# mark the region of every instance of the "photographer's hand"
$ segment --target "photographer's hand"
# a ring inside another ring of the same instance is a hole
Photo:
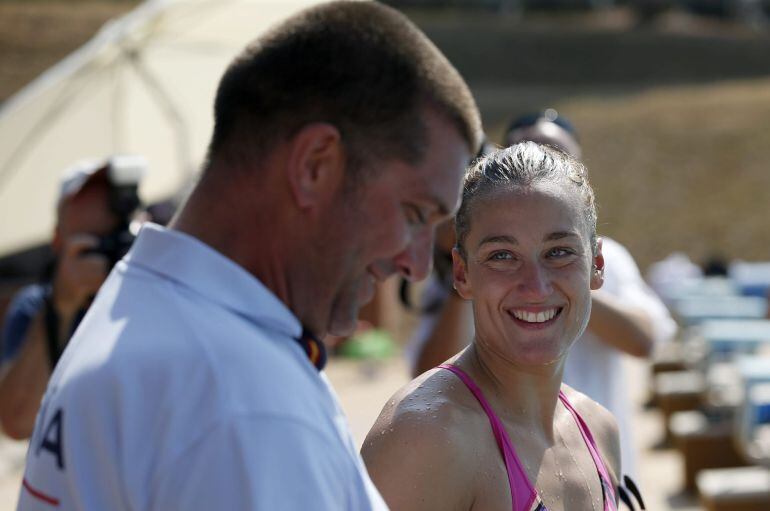
[[[60,317],[60,321],[66,329],[77,312],[86,306],[88,302],[96,293],[108,275],[109,263],[107,257],[101,254],[88,251],[98,247],[99,241],[97,237],[86,234],[76,234],[65,241],[64,245],[57,263],[52,292],[53,304]],[[59,338],[67,339],[69,332]]]

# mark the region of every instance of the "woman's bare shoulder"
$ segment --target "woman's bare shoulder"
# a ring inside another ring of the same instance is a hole
[[[433,508],[454,509],[457,504],[472,498],[469,482],[476,474],[475,461],[477,457],[472,443],[468,441],[479,422],[476,411],[469,406],[458,385],[463,385],[448,371],[435,370],[425,373],[402,388],[388,401],[364,442],[361,453],[371,477],[392,509],[429,509]]]
[[[367,436],[363,451],[368,450],[372,446],[387,444],[389,448],[398,445],[421,441],[420,449],[433,448],[440,450],[441,443],[454,441],[458,437],[462,438],[477,420],[477,412],[470,404],[467,398],[468,393],[456,377],[447,371],[436,370],[425,373],[398,390],[383,408],[377,420]],[[454,450],[463,445],[453,445]]]
[[[616,485],[621,474],[620,434],[615,416],[601,405],[589,397],[565,384],[562,389],[570,402],[586,423],[608,468]]]

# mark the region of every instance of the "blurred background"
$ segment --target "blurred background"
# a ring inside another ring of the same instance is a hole
[[[626,245],[644,274],[673,254],[698,266],[719,262],[727,273],[713,279],[661,280],[657,288],[681,325],[679,339],[649,362],[629,362],[629,373],[638,383],[631,398],[638,405],[640,477],[652,509],[762,509],[770,500],[719,501],[707,488],[737,489],[734,476],[723,475],[701,492],[694,481],[700,461],[687,454],[714,448],[701,438],[731,444],[748,438],[735,420],[750,394],[746,370],[760,383],[770,372],[765,366],[743,368],[741,355],[761,353],[770,337],[764,318],[770,271],[760,263],[770,256],[770,0],[396,0],[385,2],[407,13],[451,60],[471,86],[481,110],[489,141],[500,144],[509,121],[523,114],[552,107],[572,121],[576,128],[599,204],[599,231]],[[0,0],[0,317],[17,288],[36,279],[51,255],[47,243],[53,228],[57,187],[61,172],[78,158],[137,152],[148,159],[148,175],[138,190],[146,205],[179,198],[199,167],[210,131],[212,91],[228,59],[263,28],[310,2],[271,1]],[[409,377],[405,363],[386,349],[333,362],[329,370],[361,442],[383,402]],[[374,319],[394,342],[394,354],[405,343],[416,320],[396,304],[394,284],[375,306]],[[0,446],[0,509],[13,507],[26,445],[6,440]],[[716,320],[755,320],[760,323],[732,325],[731,333],[755,332],[751,346],[714,348],[709,339]],[[753,478],[748,494],[770,497],[770,476],[763,472],[739,475],[742,482]],[[736,465],[759,466],[761,457],[738,448]],[[748,294],[762,301],[746,308],[731,299]],[[683,418],[671,429],[673,413],[693,412]],[[698,310],[715,295],[726,301]],[[670,372],[676,376],[659,384],[657,375]]]

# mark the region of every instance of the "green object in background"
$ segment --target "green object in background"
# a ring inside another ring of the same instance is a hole
[[[378,329],[370,329],[355,334],[343,342],[338,349],[338,354],[345,357],[360,359],[384,359],[392,357],[397,352],[395,344],[390,334],[384,330]]]

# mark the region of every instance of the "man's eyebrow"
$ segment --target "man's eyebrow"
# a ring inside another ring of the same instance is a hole
[[[428,199],[435,204],[437,208],[437,213],[441,216],[446,216],[451,215],[452,211],[448,205],[439,197],[437,195],[431,194]]]
[[[492,243],[505,243],[514,245],[518,245],[518,242],[515,237],[508,235],[491,235],[482,239],[479,243],[477,248],[479,248],[485,244]]]

